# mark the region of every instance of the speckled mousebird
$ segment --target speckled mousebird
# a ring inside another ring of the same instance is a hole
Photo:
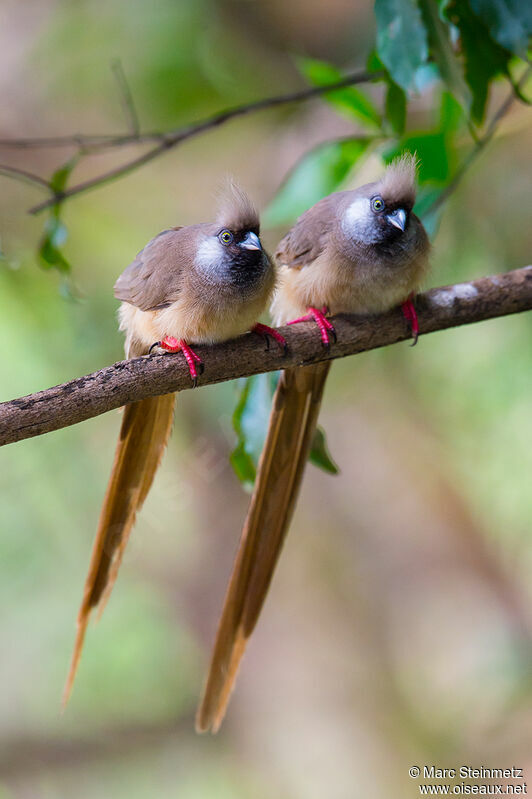
[[[381,180],[353,190],[330,194],[304,213],[279,244],[276,257],[280,270],[280,284],[271,306],[275,324],[289,324],[311,319],[317,323],[323,344],[328,347],[336,335],[328,313],[379,313],[400,304],[417,340],[417,318],[411,299],[429,268],[429,242],[422,224],[412,210],[415,198],[416,163],[412,156],[405,155],[388,166]],[[315,429],[324,387],[330,364],[323,363],[285,370],[281,375],[273,402],[268,431],[248,512],[221,616],[204,694],[196,719],[197,731],[217,731],[223,719],[245,647],[259,617],[294,509]]]
[[[225,189],[216,221],[165,230],[148,243],[117,280],[114,289],[116,298],[122,301],[119,311],[120,328],[125,334],[126,358],[146,355],[155,347],[172,352],[181,352],[186,359],[194,385],[203,364],[191,345],[227,341],[249,330],[272,336],[283,346],[282,336],[256,321],[270,300],[274,284],[274,269],[259,240],[259,216],[246,194],[230,181]],[[79,662],[90,613],[99,603],[102,608],[112,589],[135,518],[148,493],[171,431],[176,394],[167,394],[135,402],[125,407],[113,466],[102,509],[78,618],[75,646],[63,697],[63,705],[68,701]]]

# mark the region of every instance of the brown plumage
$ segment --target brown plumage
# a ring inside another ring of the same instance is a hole
[[[276,324],[283,324],[312,307],[318,309],[327,306],[331,312],[371,313],[386,310],[405,301],[418,286],[428,268],[428,239],[420,221],[412,212],[415,196],[415,160],[406,156],[390,166],[381,180],[352,191],[336,193],[325,198],[303,214],[279,245],[276,254],[281,273],[280,285],[271,307]],[[264,602],[295,506],[316,425],[329,365],[325,363],[283,371],[274,399],[267,437],[260,461],[256,482],[221,616],[204,695],[196,720],[198,730],[216,732],[222,722],[241,659]]]
[[[298,487],[310,449],[318,415],[324,384],[329,368],[328,362],[298,369],[285,370],[280,378],[273,405],[266,442],[260,461],[256,488],[253,495],[225,600],[203,701],[196,717],[196,729],[201,732],[211,729],[215,733],[222,722],[243,652],[259,616],[294,508]],[[263,535],[264,528],[268,530],[268,536]]]
[[[175,228],[163,232],[150,241],[115,283],[115,296],[123,302],[119,311],[120,327],[126,334],[125,348],[127,357],[146,355],[152,345],[170,336],[185,344],[208,343],[233,338],[247,331],[255,324],[270,298],[274,282],[273,268],[259,243],[259,216],[244,193],[232,183],[226,190],[216,222]],[[98,605],[103,606],[114,584],[126,545],[137,514],[146,498],[170,435],[176,395],[170,394],[136,402],[125,408],[113,466],[101,514],[77,623],[77,636],[63,697],[63,705],[68,701],[79,662],[90,613]]]

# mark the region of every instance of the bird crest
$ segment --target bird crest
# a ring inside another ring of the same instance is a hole
[[[222,185],[218,193],[218,210],[216,218],[216,222],[221,226],[225,227],[233,231],[253,231],[258,233],[259,227],[259,214],[252,202],[244,190],[231,178],[227,178]]]
[[[411,208],[415,202],[416,190],[417,158],[410,153],[404,153],[389,164],[384,175],[378,183],[378,189],[387,202],[391,204],[398,203],[408,204]]]

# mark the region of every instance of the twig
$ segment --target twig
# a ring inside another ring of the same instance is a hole
[[[380,72],[359,72],[348,75],[339,81],[322,86],[314,87],[274,96],[244,104],[219,112],[198,123],[186,128],[175,128],[168,131],[149,132],[134,134],[76,134],[47,137],[13,138],[0,138],[0,147],[27,149],[34,149],[73,146],[91,148],[120,146],[146,142],[169,142],[185,133],[189,136],[196,129],[203,130],[234,118],[285,104],[304,101],[332,91],[383,77],[384,73]]]
[[[289,103],[303,101],[340,88],[378,78],[381,74],[364,72],[348,76],[340,81],[326,86],[315,87],[264,99],[222,111],[188,127],[179,129],[161,135],[159,144],[144,154],[128,162],[101,175],[78,184],[29,209],[30,213],[35,214],[68,198],[88,191],[124,176],[172,149],[186,140],[216,128],[236,118]]]
[[[29,183],[33,185],[36,185],[49,191],[51,190],[50,183],[38,175],[22,169],[8,165],[0,164],[0,174],[10,177],[25,183]]]
[[[152,396],[188,389],[191,385],[186,363],[181,356],[155,355],[117,363],[94,373],[37,393],[0,404],[0,446],[72,425],[126,404]],[[400,311],[394,310],[378,317],[356,317],[340,316],[334,319],[339,341],[329,352],[320,348],[312,324],[303,324],[281,330],[289,342],[289,354],[285,357],[274,348],[266,352],[256,336],[246,335],[236,341],[196,349],[206,362],[206,370],[199,380],[200,386],[278,369],[342,357],[395,343],[409,338],[409,332]],[[517,270],[467,283],[434,289],[416,298],[421,332],[427,333],[532,309],[532,265]]]
[[[111,68],[117,82],[126,119],[128,123],[130,134],[138,139],[140,132],[140,127],[139,120],[134,103],[133,96],[126,78],[120,58],[112,61]]]
[[[127,111],[133,129],[130,134],[108,135],[76,135],[37,138],[0,139],[0,147],[11,147],[25,149],[46,147],[75,146],[84,154],[112,147],[120,147],[132,144],[156,143],[154,147],[143,154],[94,178],[81,182],[62,192],[54,192],[46,181],[37,175],[27,173],[28,179],[45,186],[51,191],[51,197],[29,209],[30,213],[35,214],[47,208],[58,204],[70,197],[86,192],[124,176],[181,144],[186,140],[216,128],[236,118],[291,103],[300,102],[352,85],[377,79],[383,76],[383,72],[360,72],[349,75],[339,81],[322,86],[308,88],[285,94],[270,97],[233,107],[214,114],[201,121],[182,128],[176,128],[166,132],[141,133],[138,128],[138,122],[131,94],[121,67],[115,68],[115,73],[119,81]],[[4,174],[13,178],[17,170],[6,170]]]
[[[44,137],[9,138],[0,138],[0,148],[21,149],[37,149],[60,148],[74,146],[87,151],[97,151],[101,149],[120,147],[163,140],[168,134],[161,132],[145,132],[134,135],[130,133],[120,134],[75,134]]]

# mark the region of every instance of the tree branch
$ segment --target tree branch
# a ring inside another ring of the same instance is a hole
[[[215,127],[220,124],[231,119],[293,102],[301,102],[341,88],[382,78],[384,74],[383,70],[374,72],[359,72],[348,75],[336,82],[321,86],[307,88],[293,92],[272,96],[240,105],[218,112],[202,121],[187,128],[175,128],[168,131],[159,131],[143,133],[137,132],[130,132],[126,134],[75,134],[46,137],[14,138],[0,138],[0,147],[20,149],[35,149],[71,146],[93,149],[124,146],[139,143],[155,141],[164,142],[180,136],[185,132],[198,128],[202,130],[207,126]]]
[[[52,192],[52,190],[49,182],[37,175],[26,170],[11,166],[10,165],[0,164],[0,174],[23,182],[38,186]]]
[[[132,402],[152,396],[188,389],[192,386],[186,364],[182,356],[165,354],[148,356],[121,362],[53,388],[0,404],[0,446],[72,425]],[[198,379],[201,386],[260,373],[342,357],[392,344],[409,338],[409,332],[400,311],[396,309],[377,317],[337,316],[334,322],[339,341],[328,352],[320,348],[313,323],[306,323],[281,329],[289,344],[289,354],[285,356],[274,346],[266,353],[262,344],[255,335],[246,335],[235,341],[196,349],[206,362],[205,373]],[[532,265],[510,272],[473,281],[434,289],[418,296],[416,301],[421,332],[427,333],[532,309]]]
[[[76,146],[81,153],[128,145],[155,142],[155,146],[139,156],[128,161],[124,164],[94,178],[81,182],[62,192],[53,192],[51,197],[29,209],[30,213],[36,214],[47,208],[58,204],[68,198],[88,191],[124,176],[191,138],[218,127],[236,118],[291,103],[304,101],[349,86],[381,78],[385,74],[381,72],[360,72],[349,75],[337,82],[270,97],[233,107],[216,113],[197,123],[165,132],[155,132],[144,134],[136,129],[127,134],[111,135],[76,135],[38,138],[0,139],[0,147],[8,147],[26,149],[67,146]],[[121,84],[126,96],[130,114],[133,118],[133,124],[137,125],[131,94],[122,74]],[[26,175],[50,189],[49,184],[37,175]]]

